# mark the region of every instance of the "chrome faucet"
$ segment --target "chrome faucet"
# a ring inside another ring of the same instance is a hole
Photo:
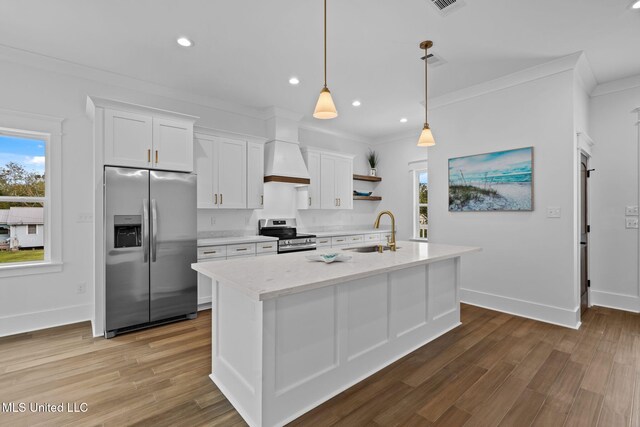
[[[387,214],[391,219],[391,238],[388,242],[389,249],[392,251],[396,251],[396,247],[395,226],[395,218],[391,211],[383,211],[379,213],[374,223],[374,228],[378,229],[380,225],[380,220],[383,215]]]

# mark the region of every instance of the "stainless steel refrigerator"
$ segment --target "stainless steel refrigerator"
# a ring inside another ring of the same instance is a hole
[[[197,310],[197,276],[191,265],[197,258],[196,221],[196,174],[115,167],[105,167],[105,241],[106,267],[105,306],[106,320],[105,337],[110,338],[119,333],[184,318],[195,318]]]

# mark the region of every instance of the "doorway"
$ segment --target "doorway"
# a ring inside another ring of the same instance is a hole
[[[588,181],[590,173],[588,166],[589,158],[583,153],[580,154],[579,185],[580,204],[579,208],[580,260],[580,309],[582,314],[588,309],[589,303],[588,297],[589,279],[588,253],[590,225],[588,223],[589,219],[588,204]]]

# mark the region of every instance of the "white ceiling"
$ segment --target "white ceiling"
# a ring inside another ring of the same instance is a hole
[[[466,6],[443,18],[427,0],[329,0],[329,85],[341,116],[331,121],[314,121],[319,126],[374,139],[422,127],[423,70],[418,43],[426,38],[434,40],[434,51],[448,62],[430,69],[430,98],[579,51],[584,50],[599,83],[640,73],[640,11],[630,11],[628,0],[466,0]],[[0,0],[0,44],[130,76],[184,91],[260,108],[272,105],[306,114],[305,120],[312,121],[311,113],[322,85],[322,0],[55,0]],[[184,34],[195,41],[193,48],[180,48],[174,40]],[[296,88],[288,84],[289,77],[295,75],[302,81]],[[350,106],[354,98],[363,101],[360,108]],[[406,125],[399,122],[400,116],[410,118]]]

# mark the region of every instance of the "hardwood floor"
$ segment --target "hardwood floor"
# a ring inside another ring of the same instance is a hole
[[[640,426],[640,315],[594,307],[584,316],[582,328],[577,331],[470,306],[463,305],[461,326],[407,356],[299,418],[291,425],[336,426],[376,425],[383,426]],[[210,312],[201,312],[197,319],[124,335],[110,340],[92,338],[90,324],[84,323],[13,336],[0,339],[0,402],[87,403],[87,411],[74,413],[0,413],[0,425],[15,426],[87,425],[220,426],[245,425],[242,419],[210,380]]]

